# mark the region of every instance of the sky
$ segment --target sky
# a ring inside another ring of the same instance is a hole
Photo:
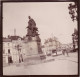
[[[57,37],[60,42],[64,44],[71,43],[72,43],[72,36],[71,36],[74,31],[74,28],[77,28],[77,24],[76,20],[75,22],[72,21],[70,16],[69,13],[68,7],[71,2],[16,2],[18,3],[12,2],[13,3],[9,2],[11,3],[6,2],[8,3],[3,3],[3,37],[7,37],[9,35],[14,35],[14,29],[16,29],[16,35],[22,36],[20,37],[26,36],[27,32],[26,26],[27,28],[28,24],[28,20],[29,22],[28,16],[31,16],[34,20],[36,23],[36,25],[39,31],[38,34],[39,32],[42,44],[44,43],[45,39],[47,39],[51,37],[55,37],[53,36]]]

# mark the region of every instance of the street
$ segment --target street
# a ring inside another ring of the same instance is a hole
[[[77,52],[73,52],[75,53],[69,53],[69,57],[66,55],[60,55],[56,56],[54,55],[50,57],[47,57],[46,61],[47,60],[46,62],[45,62],[33,65],[25,65],[27,66],[22,65],[25,63],[21,63],[23,64],[19,66],[14,65],[6,66],[8,67],[3,67],[3,75],[77,75],[78,73],[78,56]]]

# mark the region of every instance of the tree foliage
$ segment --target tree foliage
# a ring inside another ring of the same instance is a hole
[[[74,2],[74,4],[70,3],[68,9],[69,9],[69,13],[73,22],[74,22],[75,19],[77,22],[78,18],[78,11],[77,6],[77,2]]]

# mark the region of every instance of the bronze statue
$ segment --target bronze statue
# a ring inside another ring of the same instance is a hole
[[[35,41],[37,44],[38,49],[38,53],[42,53],[41,46],[41,40],[38,33],[38,27],[37,29],[36,24],[34,20],[29,16],[27,17],[29,18],[27,30],[27,35],[26,35],[28,38],[28,42],[31,41],[33,41],[32,37],[35,37],[36,38]]]
[[[28,26],[36,26],[36,24],[34,20],[29,16],[28,17],[29,19]]]
[[[36,24],[34,20],[29,16],[28,15],[29,21],[28,20],[28,25],[27,29],[28,27],[27,31],[27,33],[28,31],[27,36],[33,36],[33,37],[37,35],[38,35],[38,31],[37,33],[38,29],[36,26]]]

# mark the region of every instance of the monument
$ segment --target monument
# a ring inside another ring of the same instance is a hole
[[[38,27],[37,29],[36,24],[34,20],[29,16],[28,19],[29,17],[28,26],[26,27],[27,29],[27,33],[25,39],[24,38],[25,44],[25,49],[27,57],[30,56],[28,57],[37,56],[39,57],[40,54],[42,54],[41,44],[41,40],[38,33]]]

